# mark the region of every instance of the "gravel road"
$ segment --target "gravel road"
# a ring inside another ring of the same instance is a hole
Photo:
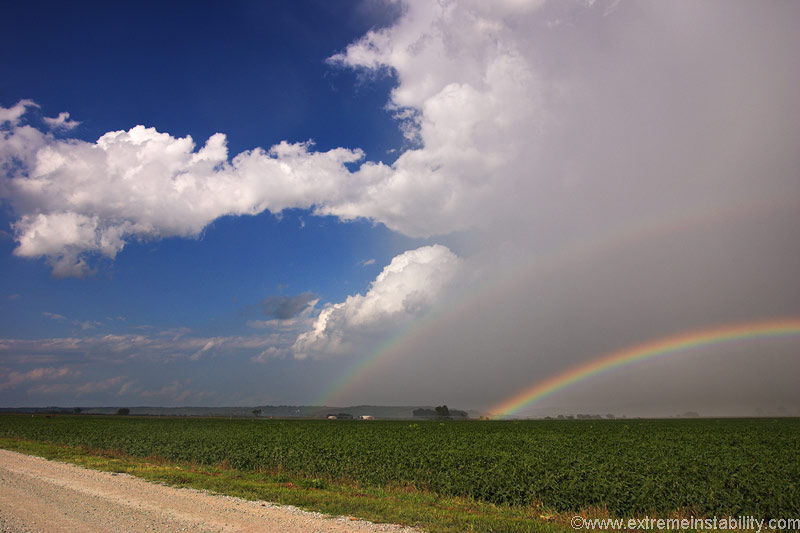
[[[291,507],[218,495],[192,489],[176,488],[150,483],[128,475],[96,471],[0,449],[0,532],[103,532],[180,531],[203,532],[240,531],[265,532],[410,532],[415,530],[394,525],[375,524],[343,517],[336,518]]]

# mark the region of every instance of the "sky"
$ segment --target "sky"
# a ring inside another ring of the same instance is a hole
[[[33,2],[5,3],[0,77],[0,406],[441,405],[487,412],[528,388],[604,356],[664,339],[800,317],[800,124],[798,2],[447,1],[160,2]],[[519,417],[592,412],[634,416],[800,414],[800,331],[693,347],[587,377],[509,413]]]

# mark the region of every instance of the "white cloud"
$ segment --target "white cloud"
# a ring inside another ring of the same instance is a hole
[[[29,99],[23,99],[13,106],[9,108],[4,108],[0,105],[0,126],[1,126],[8,122],[11,127],[16,126],[22,116],[26,111],[28,107],[38,107],[38,105],[33,101]]]
[[[512,27],[522,16],[534,11],[538,2],[510,2],[502,4],[473,2],[434,3],[412,1],[403,17],[392,27],[370,32],[362,39],[330,59],[332,63],[359,69],[388,69],[395,73],[399,85],[391,92],[390,107],[395,108],[405,136],[418,141],[420,147],[404,152],[391,167],[368,164],[362,166],[358,173],[370,177],[371,188],[350,203],[322,206],[321,211],[347,218],[366,216],[382,221],[395,230],[414,236],[428,236],[483,226],[493,218],[499,200],[508,196],[520,177],[520,159],[536,141],[541,125],[541,83],[526,48],[521,48]]]
[[[271,360],[276,359],[284,358],[292,355],[291,347],[284,345],[280,347],[274,345],[268,347],[259,353],[251,357],[250,361],[261,363],[266,363]]]
[[[12,389],[27,382],[46,380],[54,380],[81,375],[79,371],[69,369],[66,367],[54,368],[56,367],[42,367],[35,368],[26,372],[19,372],[6,370],[6,376],[4,380],[0,382],[0,391],[8,389]]]
[[[72,321],[72,325],[79,327],[84,331],[89,330],[95,329],[103,323],[91,320],[85,321]]]
[[[127,131],[108,132],[94,143],[71,139],[60,140],[24,125],[1,133],[0,157],[9,174],[0,191],[10,202],[20,217],[12,224],[18,245],[14,253],[22,257],[46,257],[56,276],[81,276],[91,271],[87,258],[91,253],[113,258],[131,238],[195,237],[210,222],[223,215],[255,214],[267,210],[277,212],[290,207],[308,207],[336,199],[351,190],[345,179],[349,174],[344,165],[362,158],[360,151],[337,149],[322,153],[309,151],[309,143],[292,144],[280,143],[266,152],[260,149],[242,153],[228,161],[225,135],[215,134],[196,152],[192,137],[178,138],[139,125]]]
[[[60,112],[57,117],[52,118],[48,117],[44,117],[43,120],[52,130],[71,130],[80,125],[80,121],[69,120],[70,114],[69,112]]]
[[[187,361],[197,361],[204,358],[260,353],[273,346],[280,347],[290,346],[298,332],[271,332],[265,335],[200,337],[192,336],[181,330],[166,330],[146,335],[136,334],[111,334],[81,337],[65,337],[38,339],[0,339],[0,356],[10,364],[24,365],[53,363],[69,361],[77,364],[101,362],[106,363],[140,360],[156,363],[180,360]]]
[[[103,324],[101,322],[94,320],[88,320],[84,321],[76,320],[72,320],[71,324],[85,331],[85,330],[96,329],[97,326],[101,326]],[[41,312],[42,316],[46,317],[53,320],[60,321],[66,321],[68,318],[60,314],[48,312]]]
[[[310,329],[298,336],[293,348],[296,357],[319,356],[347,353],[355,349],[360,341],[374,334],[381,334],[429,311],[436,303],[458,273],[462,261],[445,246],[433,245],[407,251],[395,257],[374,280],[366,293],[348,296],[345,301],[328,305],[322,309]]]

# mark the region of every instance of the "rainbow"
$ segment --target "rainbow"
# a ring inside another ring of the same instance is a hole
[[[554,393],[582,381],[611,370],[660,356],[686,352],[706,347],[741,341],[767,339],[800,335],[800,316],[791,318],[731,325],[687,332],[641,344],[599,357],[583,364],[575,366],[561,373],[542,381],[538,382],[492,408],[489,412],[492,417],[509,416]]]
[[[346,400],[346,395],[351,392],[381,368],[415,347],[423,344],[427,338],[446,324],[457,319],[458,313],[454,312],[454,306],[444,306],[438,310],[434,310],[423,318],[408,325],[387,340],[380,344],[365,358],[356,362],[344,373],[322,392],[315,401],[315,405],[323,405],[330,406],[340,404]]]
[[[624,223],[604,232],[562,244],[558,247],[502,273],[497,273],[497,280],[446,302],[423,318],[402,329],[387,341],[377,345],[367,356],[356,361],[326,388],[315,400],[316,405],[333,405],[351,400],[367,379],[418,347],[424,346],[425,341],[478,309],[492,305],[522,284],[560,271],[565,265],[589,261],[594,254],[622,249],[654,237],[725,222],[733,218],[757,217],[763,212],[771,212],[776,209],[797,208],[797,199],[778,198],[728,203],[713,206],[705,205],[686,208],[677,212],[663,213],[633,223]]]
[[[412,328],[408,327],[403,329],[388,340],[382,343],[367,357],[353,365],[342,375],[326,388],[319,397],[315,400],[314,404],[328,406],[341,402],[342,393],[348,389],[352,384],[359,383],[367,375],[371,373],[380,361],[384,358],[384,354],[391,352],[392,348],[401,343],[408,335]]]

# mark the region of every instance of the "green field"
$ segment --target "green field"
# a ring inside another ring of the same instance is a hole
[[[243,420],[77,416],[39,417],[0,415],[0,437],[109,450],[137,457],[147,457],[260,474],[267,480],[306,479],[305,486],[323,488],[330,484],[352,484],[363,487],[400,488],[507,507],[564,513],[598,509],[618,517],[688,514],[695,516],[749,515],[763,518],[800,517],[800,419],[501,421],[377,421]]]

